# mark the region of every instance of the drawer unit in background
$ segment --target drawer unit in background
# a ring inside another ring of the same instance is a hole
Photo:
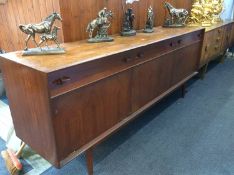
[[[216,59],[217,57],[222,56],[224,55],[228,47],[230,47],[232,42],[234,36],[232,36],[234,23],[231,21],[227,22],[223,22],[216,24],[211,27],[206,28],[206,31],[204,37],[204,42],[202,50],[202,55],[200,61],[200,68],[207,64],[212,60]]]
[[[29,145],[38,153],[57,167],[62,166],[83,152],[87,153],[89,172],[92,172],[92,154],[90,150],[97,144],[111,134],[136,117],[143,111],[182,85],[198,72],[204,33],[204,29],[188,27],[189,28],[171,29],[158,27],[153,34],[138,33],[137,36],[127,38],[116,36],[114,42],[108,43],[89,44],[85,42],[68,43],[64,45],[67,51],[65,55],[38,56],[22,57],[20,52],[14,53],[9,53],[1,56],[1,60],[3,68],[4,78],[10,103],[10,107],[12,114],[17,136]]]

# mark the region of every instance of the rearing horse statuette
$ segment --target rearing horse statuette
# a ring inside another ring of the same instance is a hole
[[[25,49],[23,50],[27,51],[28,49],[28,42],[31,37],[36,46],[39,47],[39,44],[35,41],[35,37],[36,33],[39,34],[49,34],[51,31],[51,29],[56,19],[62,21],[61,15],[55,12],[54,12],[43,21],[41,23],[37,24],[35,24],[19,25],[20,30],[29,36],[25,39]]]

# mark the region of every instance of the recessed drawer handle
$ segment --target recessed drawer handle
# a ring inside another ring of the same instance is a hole
[[[128,57],[127,57],[122,60],[127,63],[128,63],[134,60],[132,59],[134,58]]]
[[[217,46],[215,46],[215,50],[218,50],[219,47]]]
[[[208,50],[208,46],[205,46],[205,52],[209,51]]]
[[[70,77],[64,76],[62,77],[57,79],[53,81],[53,84],[60,85],[62,85],[66,82],[71,80]]]
[[[143,58],[144,57],[144,53],[138,53],[137,56],[137,58]]]
[[[178,44],[181,44],[182,42],[181,38],[180,40],[177,41]]]
[[[171,41],[170,46],[173,47],[173,43]]]

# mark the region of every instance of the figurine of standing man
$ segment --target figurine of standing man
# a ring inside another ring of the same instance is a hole
[[[121,34],[123,36],[132,36],[136,35],[136,32],[133,27],[133,23],[135,18],[135,14],[134,16],[133,11],[130,7],[125,13],[123,24]]]
[[[146,28],[142,31],[146,33],[150,33],[154,32],[154,14],[153,9],[151,6],[148,8],[147,15],[147,19],[145,27]]]

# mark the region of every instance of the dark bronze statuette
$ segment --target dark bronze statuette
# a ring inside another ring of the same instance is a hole
[[[126,13],[125,11],[125,15],[124,17],[122,29],[121,34],[123,36],[132,36],[136,35],[136,32],[133,27],[133,23],[135,18],[135,14],[134,16],[133,11],[130,7],[130,9],[127,9]]]
[[[113,14],[112,11],[107,11],[107,8],[103,8],[98,14],[98,17],[92,21],[88,24],[87,29],[86,31],[89,32],[89,37],[88,42],[92,43],[105,42],[109,42],[114,40],[113,38],[108,36],[108,29],[111,25],[109,18],[112,18]],[[93,32],[97,27],[97,33],[95,37],[93,39]]]
[[[59,28],[55,26],[52,31],[52,29],[53,25],[56,19],[57,20],[62,21],[61,15],[55,12],[54,12],[43,21],[41,23],[35,24],[19,25],[20,30],[24,33],[28,35],[25,41],[25,46],[26,46],[24,50],[23,55],[36,55],[55,54],[60,54],[65,53],[64,49],[59,47],[61,46],[60,45],[58,41],[57,32],[59,29]],[[33,41],[37,48],[28,48],[28,42],[31,37]],[[49,40],[53,41],[57,44],[57,48],[52,47],[48,47],[47,42]],[[39,43],[36,42],[35,38],[36,34],[40,34],[41,35],[40,38],[41,39]],[[46,46],[47,47],[43,48],[40,47],[42,43],[43,43],[46,42]]]
[[[185,9],[177,9],[173,7],[170,3],[166,2],[165,1],[164,5],[166,9],[167,9],[170,16],[170,17],[165,20],[163,27],[184,27],[186,24],[185,23],[188,17],[188,13],[189,14],[187,10]]]
[[[142,31],[146,33],[150,33],[154,32],[154,14],[153,9],[151,6],[148,8],[147,15],[147,19],[145,27],[146,28]]]

